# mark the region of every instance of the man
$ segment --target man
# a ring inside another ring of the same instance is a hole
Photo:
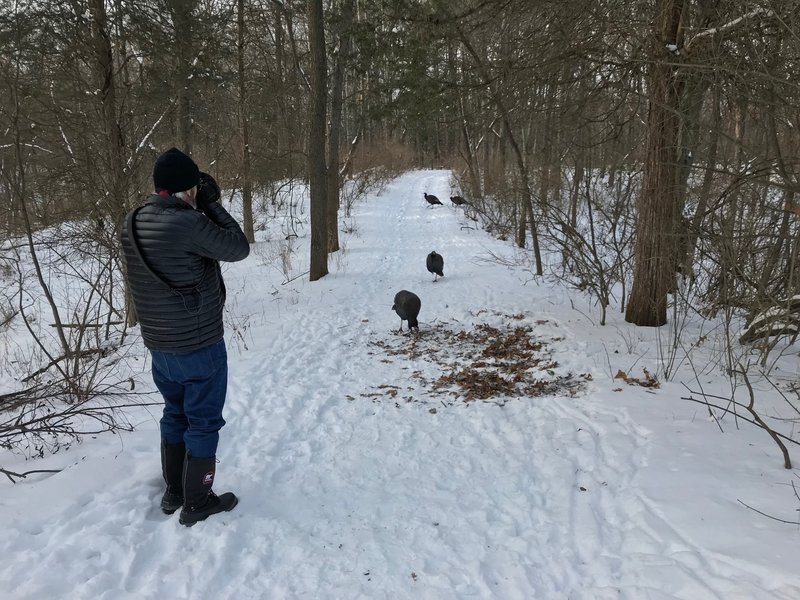
[[[219,203],[220,191],[213,177],[201,172],[193,160],[178,149],[172,148],[156,159],[153,174],[155,191],[142,206],[129,213],[123,230],[122,241],[128,281],[146,347],[151,351],[153,380],[166,402],[160,423],[162,471],[167,486],[160,505],[167,515],[182,507],[179,523],[191,526],[213,514],[232,510],[239,501],[231,491],[218,496],[212,490],[220,428],[225,424],[222,414],[227,384],[227,362],[222,315],[225,299],[225,289],[218,261],[240,261],[249,255],[249,244],[238,224]]]

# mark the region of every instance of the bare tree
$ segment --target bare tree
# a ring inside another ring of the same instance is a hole
[[[193,68],[195,58],[193,51],[195,45],[193,37],[193,13],[197,4],[197,0],[174,0],[170,4],[174,34],[176,59],[175,80],[177,99],[177,134],[178,144],[184,152],[191,154],[193,143],[192,135],[194,119],[193,98],[194,93]]]
[[[343,0],[337,32],[338,49],[333,70],[333,80],[331,94],[331,108],[330,127],[328,143],[327,192],[328,252],[335,252],[339,250],[338,222],[341,183],[340,168],[340,135],[342,128],[342,114],[344,99],[345,64],[349,59],[351,43],[354,8],[354,0]]]
[[[541,275],[543,271],[537,224],[533,203],[531,185],[528,170],[523,153],[513,131],[509,112],[501,94],[491,83],[491,79],[482,59],[468,39],[463,30],[459,29],[459,36],[466,49],[473,58],[485,86],[491,91],[491,95],[500,114],[506,136],[513,151],[521,184],[522,200],[521,209],[524,215],[521,220],[524,228],[525,221],[529,222],[537,275]],[[524,232],[521,239],[522,243],[518,239],[518,245],[524,246]]]
[[[692,146],[699,143],[698,121],[705,93],[711,82],[704,70],[711,47],[748,27],[757,28],[762,20],[773,18],[772,10],[757,8],[734,17],[725,14],[722,22],[713,23],[713,10],[702,4],[692,37],[685,41],[686,24],[690,22],[693,4],[687,0],[659,0],[655,7],[652,35],[647,48],[649,67],[647,81],[649,108],[646,152],[636,231],[635,266],[631,296],[626,312],[626,320],[637,325],[660,326],[667,322],[667,295],[674,285],[675,272],[691,268],[681,264],[686,252],[686,239],[694,246],[694,238],[682,222],[687,178],[692,160]],[[735,238],[734,232],[741,227],[750,228],[754,225],[743,221],[757,218],[753,209],[737,202],[727,202],[724,238],[726,245]],[[743,129],[748,111],[746,94],[739,94],[734,103],[741,117],[737,138],[735,167],[738,171],[746,162],[747,146],[754,141]],[[720,266],[730,272],[725,278],[729,284],[736,279],[741,255],[735,249]],[[763,277],[774,271],[768,264],[775,261],[768,258],[759,268]],[[709,146],[713,157],[717,155],[716,131]],[[697,226],[703,218],[697,212],[692,225]],[[751,256],[765,254],[751,249],[747,253]],[[719,290],[730,291],[729,285],[721,285]],[[763,152],[768,154],[770,145],[766,143]],[[717,166],[709,163],[706,168],[713,170]],[[772,166],[763,165],[765,170],[772,170]],[[774,77],[766,76],[766,81],[773,81]],[[737,186],[731,198],[741,189]],[[760,278],[752,277],[751,284]],[[772,257],[780,255],[780,248]]]
[[[237,57],[239,92],[239,114],[241,137],[242,174],[243,232],[251,244],[255,241],[252,204],[252,193],[250,149],[249,121],[245,64],[245,0],[238,0],[237,7]]]
[[[310,185],[311,211],[311,237],[310,280],[315,281],[328,274],[327,258],[328,254],[327,195],[327,182],[325,153],[326,133],[327,73],[322,0],[307,0],[307,13],[310,49],[311,53],[311,96],[309,104],[308,167]]]
[[[626,312],[626,320],[637,325],[658,326],[665,324],[667,317],[667,295],[672,286],[675,269],[677,219],[679,215],[679,207],[676,195],[678,116],[678,107],[681,91],[675,78],[675,52],[682,44],[680,24],[684,5],[683,0],[657,0],[654,10],[653,30],[648,49],[650,63],[648,75],[648,97],[649,101],[648,134],[644,175],[640,199],[636,231],[634,276],[630,299]]]

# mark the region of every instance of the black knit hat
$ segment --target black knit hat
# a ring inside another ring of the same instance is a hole
[[[156,190],[166,190],[172,194],[190,189],[199,183],[199,169],[197,165],[188,155],[174,147],[159,156],[154,165],[153,176],[154,185]]]

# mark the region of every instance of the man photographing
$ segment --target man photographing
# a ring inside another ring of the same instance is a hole
[[[239,501],[231,491],[218,495],[212,491],[219,431],[225,423],[222,414],[227,389],[227,361],[222,315],[226,293],[218,261],[236,262],[249,256],[249,244],[239,225],[219,203],[220,191],[213,177],[201,172],[191,157],[172,147],[156,159],[153,174],[155,192],[144,204],[128,214],[122,236],[126,272],[145,346],[151,351],[153,380],[166,402],[160,423],[162,472],[167,486],[160,505],[167,515],[182,507],[179,522],[189,527],[215,513],[232,510]]]

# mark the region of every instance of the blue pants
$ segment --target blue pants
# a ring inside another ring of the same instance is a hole
[[[152,372],[154,381],[165,400],[164,412],[160,422],[161,436],[168,443],[184,442],[193,457],[204,458],[215,456],[219,438],[219,431],[225,423],[222,414],[227,389],[227,354],[224,339],[212,345],[189,353],[152,352]]]

